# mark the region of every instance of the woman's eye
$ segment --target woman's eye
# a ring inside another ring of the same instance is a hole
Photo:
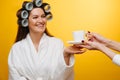
[[[33,17],[33,19],[37,19],[37,17]]]
[[[40,17],[44,18],[47,16],[43,15]]]

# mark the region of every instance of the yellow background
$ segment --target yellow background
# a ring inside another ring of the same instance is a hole
[[[70,45],[66,43],[68,40],[72,40],[72,31],[77,30],[82,30],[96,32],[108,38],[118,41],[120,41],[120,0],[44,0],[44,2],[48,2],[51,6],[52,7],[51,11],[53,14],[53,20],[49,22],[47,26],[50,32],[55,36],[62,39],[64,42],[66,47]],[[120,80],[120,67],[119,67],[112,63],[112,61],[106,56],[100,52],[98,51],[88,51],[83,54],[79,55],[75,55],[76,61],[74,69],[75,71],[75,80]],[[7,80],[8,78],[8,69],[7,60],[9,51],[15,39],[17,30],[17,26],[16,22],[17,20],[16,16],[16,12],[22,5],[23,0],[1,0],[0,3],[0,80]]]

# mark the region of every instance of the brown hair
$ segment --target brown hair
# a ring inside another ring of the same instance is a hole
[[[22,15],[20,13],[20,11],[25,9],[22,8],[18,10],[16,15],[17,15],[18,20],[17,24],[18,22],[18,30],[15,42],[17,42],[25,38],[27,37],[25,36],[29,33],[29,29],[27,25],[27,27],[23,27],[23,26],[19,24],[19,21],[21,21],[21,18],[18,16]],[[47,14],[44,9],[45,8],[43,8],[46,3],[44,3],[39,7],[34,6],[33,8],[41,8],[44,12],[46,16]],[[48,31],[46,27],[45,33],[49,36],[52,37],[53,37]],[[27,12],[30,13],[30,11]],[[28,15],[28,17],[29,17],[29,16]]]

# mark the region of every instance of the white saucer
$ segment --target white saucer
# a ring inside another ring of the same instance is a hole
[[[82,44],[82,42],[78,41],[80,42],[72,41],[66,41],[70,44]]]

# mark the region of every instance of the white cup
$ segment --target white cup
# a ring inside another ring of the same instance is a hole
[[[83,30],[79,30],[81,31],[73,31],[73,37],[75,42],[82,42],[82,40],[85,40],[85,31]]]

